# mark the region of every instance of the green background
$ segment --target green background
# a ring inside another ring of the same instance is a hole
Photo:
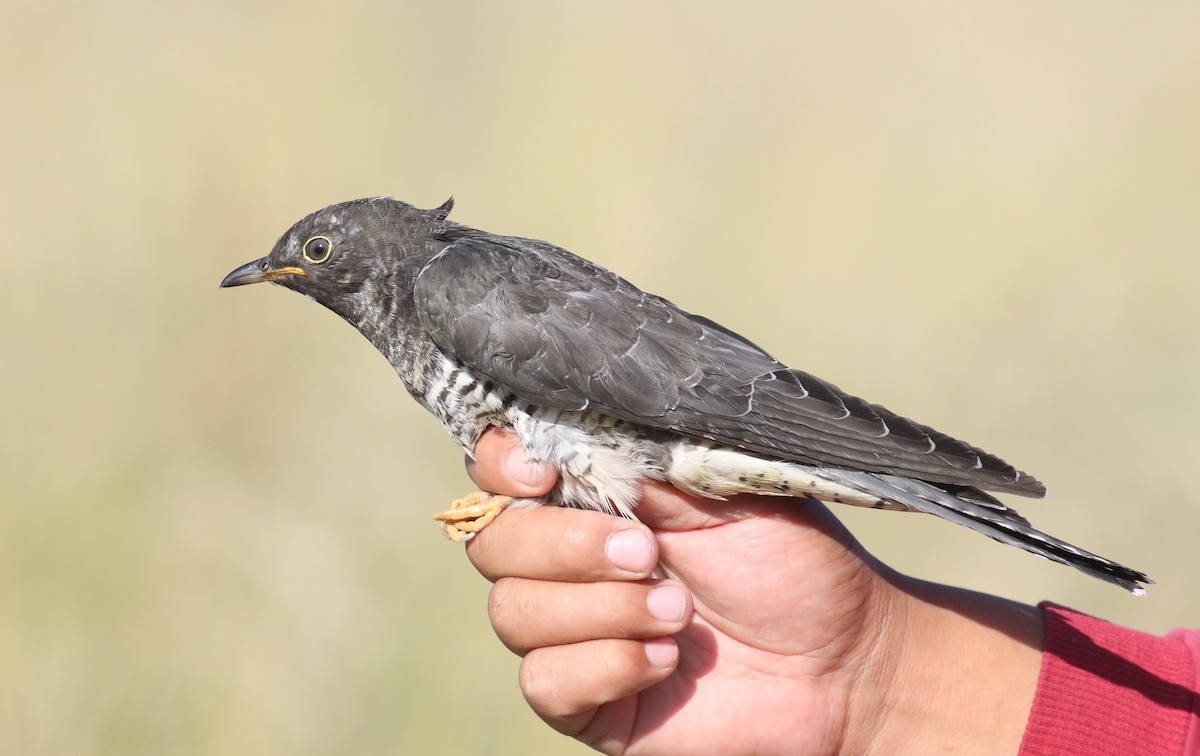
[[[166,2],[73,3],[7,0],[0,12],[0,514],[0,754],[574,753],[583,749],[546,729],[521,700],[514,658],[492,637],[485,613],[486,584],[429,518],[469,486],[459,454],[367,343],[323,309],[280,289],[217,290],[225,272],[266,252],[293,220],[331,202],[386,193],[428,207],[456,195],[455,219],[490,231],[547,238],[747,335],[789,363],[1000,454],[1049,483],[1051,498],[1018,507],[1043,529],[1148,572],[1160,581],[1143,599],[928,517],[837,509],[870,550],[905,572],[1033,602],[1052,599],[1153,632],[1200,623],[1197,484],[1200,357],[1196,288],[1200,231],[1200,6],[1189,2],[938,3]]]

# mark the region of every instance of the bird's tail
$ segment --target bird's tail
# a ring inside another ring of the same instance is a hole
[[[1031,527],[1025,519],[987,495],[972,489],[951,492],[925,482],[899,476],[839,469],[821,468],[821,475],[837,483],[898,504],[909,510],[929,513],[972,529],[1002,543],[1008,544],[1077,569],[1091,576],[1117,585],[1136,595],[1144,595],[1144,586],[1154,582],[1145,574],[1055,538]]]

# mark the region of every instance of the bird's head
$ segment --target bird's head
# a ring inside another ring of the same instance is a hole
[[[300,220],[281,237],[268,255],[238,267],[221,281],[222,288],[262,282],[272,282],[306,295],[360,327],[368,304],[381,304],[379,293],[402,291],[420,268],[436,253],[435,238],[453,204],[452,199],[434,210],[423,210],[390,198],[375,198],[349,201],[327,207]]]

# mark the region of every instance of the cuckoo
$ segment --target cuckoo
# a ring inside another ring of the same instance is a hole
[[[641,480],[661,480],[689,494],[719,500],[739,493],[804,498],[866,507],[929,513],[1140,594],[1148,576],[1041,532],[991,493],[1041,498],[1044,484],[994,455],[849,394],[808,373],[787,367],[740,334],[644,291],[606,269],[544,241],[491,234],[447,220],[453,201],[427,211],[387,197],[333,204],[300,220],[282,236],[268,255],[235,269],[221,283],[222,288],[269,281],[312,298],[353,325],[386,357],[413,396],[439,420],[456,443],[470,455],[480,434],[491,425],[513,430],[530,457],[560,470],[557,486],[541,503],[590,509],[634,518]],[[460,500],[438,518],[454,540],[470,538],[511,500],[479,492]]]

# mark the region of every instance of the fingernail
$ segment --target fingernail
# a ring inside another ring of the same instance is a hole
[[[652,548],[648,535],[639,529],[627,529],[611,534],[607,540],[606,547],[606,554],[611,563],[621,569],[640,574],[649,571],[652,552]]]
[[[686,595],[682,589],[676,586],[663,586],[652,589],[648,594],[647,599],[648,609],[654,617],[667,622],[677,623],[682,619],[687,603]]]
[[[524,450],[518,448],[509,453],[505,460],[504,468],[507,475],[519,483],[533,487],[543,485],[546,475],[547,469],[544,464],[529,460],[526,456]]]
[[[644,646],[647,659],[652,666],[662,668],[674,666],[678,656],[678,648],[674,641],[666,638],[661,638],[644,642]]]

